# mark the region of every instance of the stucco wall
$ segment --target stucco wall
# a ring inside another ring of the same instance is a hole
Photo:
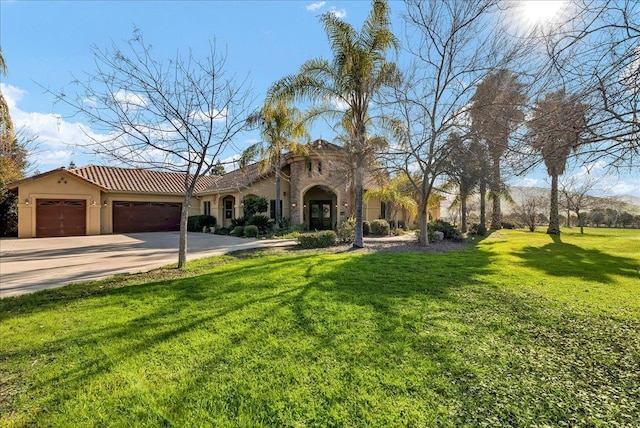
[[[180,195],[174,196],[166,195],[131,193],[102,193],[101,194],[101,220],[102,228],[101,233],[106,234],[113,234],[113,201],[149,202],[170,202],[183,204],[184,200],[184,196]],[[201,204],[197,198],[192,196],[189,209],[189,216],[201,214]]]
[[[21,184],[18,189],[18,238],[29,238],[36,237],[36,199],[81,199],[86,201],[86,235],[100,235],[100,189],[82,180],[64,172],[60,172],[32,181]]]

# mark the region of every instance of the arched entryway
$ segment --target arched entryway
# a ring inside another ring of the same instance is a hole
[[[317,185],[308,189],[303,195],[303,221],[310,230],[326,230],[335,229],[338,215],[337,207],[338,201],[336,193],[326,186]]]
[[[231,195],[223,197],[220,206],[221,213],[219,218],[223,221],[219,222],[224,227],[231,227],[231,220],[235,217],[236,203],[236,198]]]

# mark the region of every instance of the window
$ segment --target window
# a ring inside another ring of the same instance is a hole
[[[381,201],[380,215],[380,219],[386,219],[386,203]]]
[[[233,200],[226,200],[224,201],[225,207],[225,219],[232,219],[233,217]]]
[[[211,202],[209,201],[205,201],[203,207],[204,215],[211,215]]]
[[[318,161],[318,173],[321,174],[322,174],[322,161]]]
[[[270,217],[271,219],[275,219],[275,216],[276,200],[270,200]],[[283,202],[281,198],[280,203],[280,213],[282,217],[283,211]]]

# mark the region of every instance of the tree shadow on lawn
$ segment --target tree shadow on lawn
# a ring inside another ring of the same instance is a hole
[[[113,289],[91,291],[81,289],[77,295],[66,295],[60,290],[47,291],[53,301],[43,301],[42,307],[25,308],[5,315],[6,319],[46,310],[55,311],[80,299],[105,299],[91,304],[96,310],[129,305],[135,310],[140,302],[139,313],[76,328],[81,331],[66,330],[46,341],[19,351],[12,349],[0,349],[0,361],[34,358],[39,355],[59,367],[30,385],[44,410],[57,411],[59,397],[45,391],[51,385],[73,395],[75,389],[84,389],[98,376],[116,376],[120,365],[129,360],[137,363],[172,348],[189,360],[188,342],[195,332],[208,338],[213,349],[199,350],[207,356],[195,358],[187,386],[173,385],[177,389],[185,389],[171,406],[177,409],[184,407],[198,395],[199,387],[216,381],[211,374],[225,364],[244,372],[247,360],[246,376],[262,378],[265,365],[277,373],[282,360],[299,359],[314,370],[319,366],[331,371],[336,363],[339,370],[350,372],[353,361],[370,365],[369,370],[382,372],[402,364],[403,359],[422,360],[428,366],[443,366],[456,377],[473,376],[473,371],[457,356],[468,328],[461,317],[464,305],[458,290],[472,284],[483,286],[475,278],[489,268],[491,252],[473,247],[459,252],[443,254],[397,253],[337,254],[319,258],[312,254],[270,258],[267,264],[256,258],[244,264],[221,265],[212,273]],[[354,401],[363,400],[357,396],[357,382],[364,382],[364,389],[381,387],[355,374],[335,380],[347,394],[355,394]],[[273,273],[291,266],[298,271],[292,281],[281,287]],[[315,395],[329,407],[340,405],[315,387]],[[449,381],[427,387],[446,390]],[[260,399],[263,406],[274,406],[266,396]],[[406,384],[399,388],[424,388],[428,386]],[[392,388],[397,379],[380,380]],[[230,379],[239,386],[244,380]],[[63,293],[64,298],[56,299],[56,293]],[[68,349],[76,349],[75,353],[65,354]],[[246,389],[247,400],[253,393]],[[176,364],[170,359],[163,364]],[[2,302],[6,308],[11,302]]]
[[[523,260],[525,265],[555,277],[571,277],[604,283],[611,283],[615,282],[614,276],[623,276],[640,279],[640,261],[636,259],[611,255],[596,249],[588,249],[562,242],[561,237],[556,235],[552,235],[553,242],[547,244],[541,247],[533,246],[525,247],[520,251],[512,253]]]

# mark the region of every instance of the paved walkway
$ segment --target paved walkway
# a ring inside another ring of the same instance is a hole
[[[121,235],[107,235],[53,238],[16,239],[12,238],[0,240],[0,297],[15,296],[40,290],[60,287],[73,282],[92,280],[117,274],[142,272],[177,262],[179,235],[178,231],[165,233],[144,233]],[[199,233],[188,233],[188,260],[223,254],[246,249],[293,245],[296,240],[260,240]]]

